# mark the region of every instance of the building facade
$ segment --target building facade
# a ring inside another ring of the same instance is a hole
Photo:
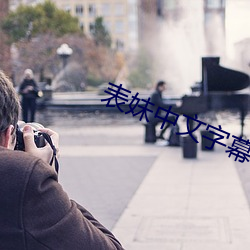
[[[78,17],[79,21],[79,25],[86,35],[91,36],[91,32],[94,26],[95,18],[100,16],[103,17],[105,27],[107,28],[111,35],[113,48],[127,51],[137,49],[138,45],[138,27],[137,0],[69,0],[52,0],[58,7],[63,9],[68,12],[72,15]]]
[[[138,5],[138,11],[139,19],[138,23],[139,29],[139,41],[141,42],[147,39],[148,33],[151,32],[151,29],[154,29],[157,16],[156,17],[157,11],[157,0],[139,0]]]
[[[79,25],[86,35],[91,36],[91,32],[94,26],[95,18],[100,16],[103,17],[105,27],[107,28],[111,35],[112,41],[112,47],[117,49],[126,51],[131,50],[136,50],[138,46],[138,15],[137,0],[50,0],[57,5],[57,7],[69,12],[72,16],[76,16],[79,20]],[[36,4],[44,2],[44,0],[10,0],[10,7],[13,11],[19,4]]]
[[[139,4],[140,6],[140,19],[139,17],[140,23],[140,39],[145,39],[145,35],[147,36],[148,31],[152,33],[153,28],[151,27],[157,26],[158,22],[173,23],[177,27],[180,23],[184,21],[190,25],[190,21],[197,24],[199,27],[203,26],[200,35],[204,32],[206,43],[207,53],[211,54],[215,54],[222,51],[225,46],[225,21],[226,19],[225,14],[226,0],[202,0],[198,1],[194,0],[184,1],[186,0],[140,0]],[[152,22],[148,22],[149,19]]]

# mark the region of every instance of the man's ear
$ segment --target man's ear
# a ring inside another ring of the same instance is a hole
[[[2,146],[7,148],[10,149],[14,149],[13,140],[13,133],[14,127],[15,126],[11,125],[5,130],[2,140]]]

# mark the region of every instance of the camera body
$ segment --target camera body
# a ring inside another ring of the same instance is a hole
[[[37,130],[40,126],[40,128],[43,127],[43,126],[37,123],[27,123],[33,128],[34,134],[34,141],[37,147],[40,148],[45,146],[45,140],[42,134],[38,131]],[[23,126],[17,126],[16,133],[16,144],[14,149],[17,150],[21,151],[25,151],[25,144],[24,144],[22,128],[24,127],[25,123],[21,125]]]

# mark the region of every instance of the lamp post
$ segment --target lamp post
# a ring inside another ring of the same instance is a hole
[[[72,48],[70,48],[68,44],[64,43],[57,49],[57,54],[62,58],[63,64],[63,68],[65,68],[67,63],[67,60],[73,52]]]

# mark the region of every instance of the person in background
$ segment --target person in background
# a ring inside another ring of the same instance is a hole
[[[163,122],[163,120],[157,117],[154,117],[159,107],[164,108],[168,108],[168,104],[167,106],[163,101],[162,94],[166,89],[166,82],[164,81],[158,81],[156,85],[156,86],[155,90],[151,96],[150,102],[154,103],[155,105],[150,108],[154,111],[149,115],[149,122],[156,126],[158,124]],[[167,123],[166,121],[165,127],[162,129],[161,130],[160,134],[155,137],[158,139],[165,140],[164,135],[166,131],[171,125],[171,123]],[[168,120],[170,120],[174,122],[175,120],[174,116],[169,115]],[[158,115],[159,117],[161,114],[161,112],[159,112]]]
[[[112,233],[97,221],[86,209],[69,198],[67,194],[58,182],[58,175],[54,168],[49,164],[54,152],[59,150],[59,135],[55,132],[47,128],[40,129],[40,131],[46,133],[51,139],[53,144],[53,148],[48,144],[40,148],[36,147],[33,130],[31,126],[26,124],[23,129],[23,139],[25,146],[25,151],[14,150],[17,140],[16,132],[20,108],[19,100],[16,92],[11,82],[4,73],[0,71],[0,180],[0,205],[0,250],[43,250],[47,249],[56,250],[122,250],[123,248],[119,242]]]
[[[24,78],[21,84],[19,89],[19,93],[22,97],[22,103],[21,101],[22,107],[22,117],[24,122],[34,122],[35,120],[36,106],[36,100],[38,96],[38,88],[33,76],[33,73],[31,69],[26,69],[24,73]]]

